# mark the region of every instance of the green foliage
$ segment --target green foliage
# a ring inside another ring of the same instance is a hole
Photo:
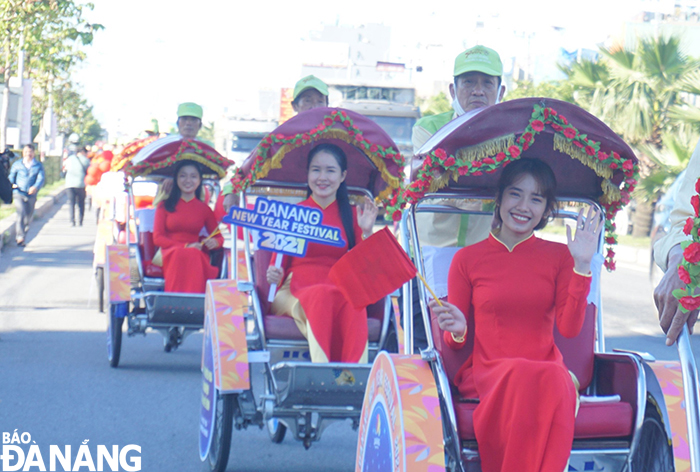
[[[646,201],[652,201],[667,189],[677,175],[686,165],[700,135],[700,108],[692,105],[692,95],[700,95],[700,62],[685,55],[682,50],[679,38],[673,36],[641,39],[633,50],[617,47],[600,49],[600,58],[595,61],[585,60],[560,68],[567,76],[574,89],[575,103],[591,112],[605,122],[633,148],[640,159],[642,175],[637,196]]]
[[[25,52],[24,78],[33,78],[33,128],[38,125],[49,103],[53,102],[58,115],[61,132],[72,131],[91,136],[99,136],[102,130],[92,114],[92,108],[79,97],[70,96],[65,105],[66,89],[76,93],[70,81],[71,72],[85,57],[85,47],[92,43],[95,33],[103,29],[102,25],[89,23],[83,17],[84,11],[93,9],[93,5],[72,0],[0,0],[0,28],[6,33],[2,45],[5,59],[3,68],[4,82],[11,76],[17,74],[19,49]]]
[[[210,122],[207,124],[206,122],[202,122],[202,126],[197,135],[197,139],[210,143],[215,143],[215,131],[214,122]]]
[[[419,102],[422,116],[426,116],[444,113],[452,110],[452,106],[450,101],[444,91]]]
[[[573,85],[568,81],[552,81],[542,82],[535,85],[530,81],[525,80],[523,81],[515,81],[513,90],[507,91],[504,99],[505,101],[529,97],[546,97],[574,103]]]

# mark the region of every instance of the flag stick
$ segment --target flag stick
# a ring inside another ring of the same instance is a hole
[[[443,305],[432,289],[422,275],[418,272],[416,274],[425,286],[432,296],[435,301],[437,302],[439,306],[443,306]]]
[[[201,241],[201,243],[203,243],[220,233],[220,228],[216,228],[214,231]]]
[[[268,302],[272,303],[274,299],[276,292],[277,288],[277,284],[271,284],[269,293],[268,298]],[[280,268],[282,263],[283,254],[281,253],[276,253],[275,258],[275,267]]]

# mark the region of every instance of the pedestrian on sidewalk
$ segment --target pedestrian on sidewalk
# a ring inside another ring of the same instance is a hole
[[[35,159],[35,150],[33,144],[26,144],[23,148],[22,155],[22,159],[14,162],[10,170],[9,179],[13,187],[13,198],[17,212],[16,231],[16,241],[18,246],[24,246],[26,233],[28,232],[30,222],[32,218],[36,202],[37,194],[45,181],[45,175],[43,166],[39,161]]]
[[[84,218],[86,193],[85,184],[85,177],[90,164],[87,154],[87,148],[83,146],[71,152],[66,159],[64,164],[66,173],[65,180],[65,186],[68,191],[69,209],[69,214],[71,225],[76,227],[75,212],[75,206],[78,205],[78,223],[82,227]]]

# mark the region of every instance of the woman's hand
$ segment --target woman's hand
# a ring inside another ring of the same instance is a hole
[[[202,250],[202,246],[203,247],[202,243],[196,242],[194,243],[187,243],[185,246],[185,248],[194,248],[200,250]]]
[[[218,248],[219,246],[219,241],[213,238],[209,238],[205,240],[204,239],[203,243],[209,250],[213,250]]]
[[[266,273],[266,277],[268,284],[274,284],[279,285],[282,281],[284,274],[283,269],[278,267],[273,266],[269,266]]]
[[[442,330],[447,331],[456,335],[461,336],[465,334],[467,328],[465,315],[454,305],[441,300],[442,306],[438,305],[437,301],[431,300],[429,303],[429,307],[432,312],[437,318],[439,326]]]
[[[357,219],[358,225],[362,230],[365,237],[370,236],[377,217],[378,209],[373,200],[366,196],[365,196],[361,205],[357,205]]]
[[[576,271],[582,274],[588,274],[590,271],[590,264],[598,246],[600,233],[604,225],[599,211],[592,206],[589,209],[585,222],[583,220],[583,209],[579,210],[575,235],[572,239],[571,232],[571,227],[567,225],[567,242],[568,248],[574,260]]]

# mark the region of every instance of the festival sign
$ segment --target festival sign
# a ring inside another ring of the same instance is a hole
[[[258,231],[261,237],[255,238],[256,247],[287,255],[301,257],[305,256],[308,242],[323,244],[342,248],[346,244],[338,227],[322,225],[322,212],[317,209],[258,197],[253,210],[236,207],[232,207],[228,214],[222,220],[227,223],[245,227]]]

